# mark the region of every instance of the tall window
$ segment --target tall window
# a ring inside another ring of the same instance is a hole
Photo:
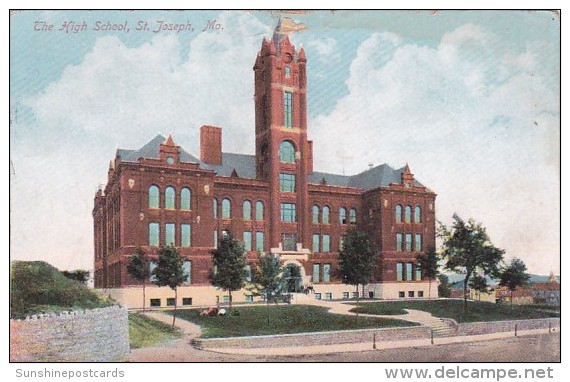
[[[350,223],[352,224],[356,224],[356,210],[354,209],[350,209]]]
[[[251,265],[247,264],[249,265],[245,265],[244,270],[245,268],[246,278],[245,276],[246,281],[251,282],[252,278],[252,274]]]
[[[327,283],[330,282],[330,264],[323,264],[323,282]]]
[[[190,247],[191,245],[191,228],[190,224],[181,224],[181,247]]]
[[[165,244],[168,245],[175,245],[175,224],[171,223],[166,223],[165,226]]]
[[[397,263],[396,265],[397,277],[397,281],[403,281],[403,263]]]
[[[222,218],[227,219],[229,219],[231,216],[231,203],[229,199],[226,198],[222,200]]]
[[[420,234],[416,234],[415,237],[415,251],[420,252],[422,251],[422,235]]]
[[[421,268],[420,264],[416,264],[415,267],[416,272],[415,279],[419,281],[422,279],[422,275]]]
[[[406,223],[410,223],[411,221],[411,208],[408,204],[405,208],[405,221]]]
[[[396,222],[402,222],[402,206],[398,204],[395,208],[395,218]]]
[[[292,143],[288,141],[285,141],[281,143],[281,144],[279,152],[280,161],[284,163],[295,163],[295,148]]]
[[[418,204],[415,208],[414,218],[414,222],[419,223],[422,221],[421,216],[421,208]]]
[[[213,214],[215,218],[218,218],[218,203],[217,199],[214,198],[213,201]]]
[[[149,246],[157,246],[159,245],[159,241],[160,233],[159,223],[149,223]]]
[[[313,234],[313,253],[318,253],[320,252],[319,247],[319,234]]]
[[[285,66],[285,78],[290,78],[291,73],[291,69],[290,66]]]
[[[295,192],[295,175],[293,174],[286,174],[282,173],[279,177],[280,177],[280,191],[283,192]]]
[[[297,237],[295,233],[283,233],[282,236],[282,247],[284,251],[296,251],[297,249]]]
[[[186,276],[184,283],[185,284],[190,284],[192,283],[191,274],[192,274],[191,269],[192,271],[191,261],[189,261],[185,260],[184,262],[183,260],[183,275]]]
[[[264,232],[256,232],[256,251],[261,252],[265,251],[264,250]]]
[[[167,187],[165,190],[165,208],[168,209],[175,209],[175,189],[172,187]]]
[[[252,232],[250,231],[244,231],[243,236],[244,247],[245,251],[251,251],[252,249]]]
[[[412,263],[406,263],[406,280],[409,281],[413,280],[412,265]]]
[[[154,276],[153,272],[157,266],[157,263],[154,261],[150,261],[149,264],[149,272],[150,274],[149,281],[153,282],[157,280],[155,274]]]
[[[157,186],[153,185],[149,187],[149,208],[159,208],[159,189]]]
[[[281,221],[286,222],[296,222],[296,205],[291,203],[281,203]]]
[[[345,238],[344,236],[341,236],[339,240],[339,251],[343,251],[343,247]]]
[[[219,231],[215,230],[213,232],[213,245],[216,250],[218,247],[218,232]]]
[[[319,220],[319,207],[316,205],[314,205],[312,209],[312,221],[314,224],[318,224]]]
[[[313,282],[315,283],[319,283],[320,281],[320,264],[313,264]]]
[[[260,221],[264,220],[264,206],[262,202],[261,201],[257,201],[256,206],[256,220]]]
[[[191,208],[191,193],[190,189],[186,188],[181,189],[180,204],[180,209],[183,210],[190,210]]]
[[[322,236],[322,252],[325,253],[331,252],[330,251],[330,235],[326,234]]]
[[[407,251],[412,251],[412,234],[406,234],[406,238],[405,249]]]
[[[330,224],[330,209],[328,206],[324,206],[322,212],[322,223],[326,224]]]
[[[292,127],[292,93],[290,92],[284,92],[284,125],[287,129]]]
[[[402,240],[403,238],[401,233],[397,233],[396,236],[396,251],[402,251]]]
[[[247,200],[243,202],[243,220],[249,221],[250,219],[251,221],[251,202]]]
[[[343,207],[342,206],[339,210],[339,216],[340,224],[347,224],[347,213],[345,208]]]

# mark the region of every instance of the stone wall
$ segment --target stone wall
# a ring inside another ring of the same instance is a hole
[[[552,328],[560,328],[560,318],[546,318],[544,319],[512,320],[508,321],[479,322],[469,323],[461,323],[457,325],[457,336],[461,336],[485,334],[492,333],[514,331],[517,324],[517,330],[549,329],[549,323]]]
[[[10,362],[104,362],[125,360],[130,353],[129,341],[128,310],[115,306],[111,307],[85,311],[65,312],[58,314],[32,316],[22,320],[10,320]]]
[[[354,330],[327,332],[309,333],[244,337],[221,338],[215,339],[198,339],[194,341],[196,345],[203,348],[263,348],[272,347],[305,346],[341,344],[355,343],[372,342],[375,334],[377,343],[385,341],[391,341],[421,339],[426,339],[430,338],[430,328],[423,326],[415,327]]]

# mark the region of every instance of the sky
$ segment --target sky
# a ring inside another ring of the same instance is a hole
[[[253,65],[263,37],[270,37],[279,17],[291,18],[290,40],[298,47],[304,46],[308,61],[308,135],[314,142],[314,170],[352,175],[384,162],[398,169],[408,163],[416,178],[437,194],[436,219],[450,225],[453,213],[481,222],[495,245],[506,250],[506,259],[522,258],[532,274],[560,273],[560,19],[550,12],[520,11],[310,11],[305,13],[268,11],[22,11],[10,15],[10,256],[12,260],[44,260],[61,269],[93,269],[92,206],[95,191],[105,183],[108,166],[118,147],[135,150],[159,134],[171,134],[177,144],[199,157],[199,127],[205,123],[223,127],[223,151],[254,154]],[[157,29],[177,23],[191,28],[177,31]],[[120,32],[103,30],[107,25],[126,28]]]

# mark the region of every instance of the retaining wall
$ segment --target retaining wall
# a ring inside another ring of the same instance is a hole
[[[517,330],[548,329],[550,324],[552,328],[560,328],[560,318],[545,318],[543,319],[513,320],[505,321],[482,322],[466,323],[461,323],[457,325],[456,336],[462,336],[484,334],[500,332],[515,331],[515,325],[517,325]]]
[[[10,362],[104,362],[125,360],[130,353],[129,340],[128,311],[117,306],[86,311],[64,312],[57,314],[32,316],[22,320],[10,320]]]

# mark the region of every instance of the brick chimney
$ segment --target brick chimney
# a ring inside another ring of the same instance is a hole
[[[214,165],[222,165],[222,129],[216,126],[202,125],[200,131],[200,157],[202,162]]]

